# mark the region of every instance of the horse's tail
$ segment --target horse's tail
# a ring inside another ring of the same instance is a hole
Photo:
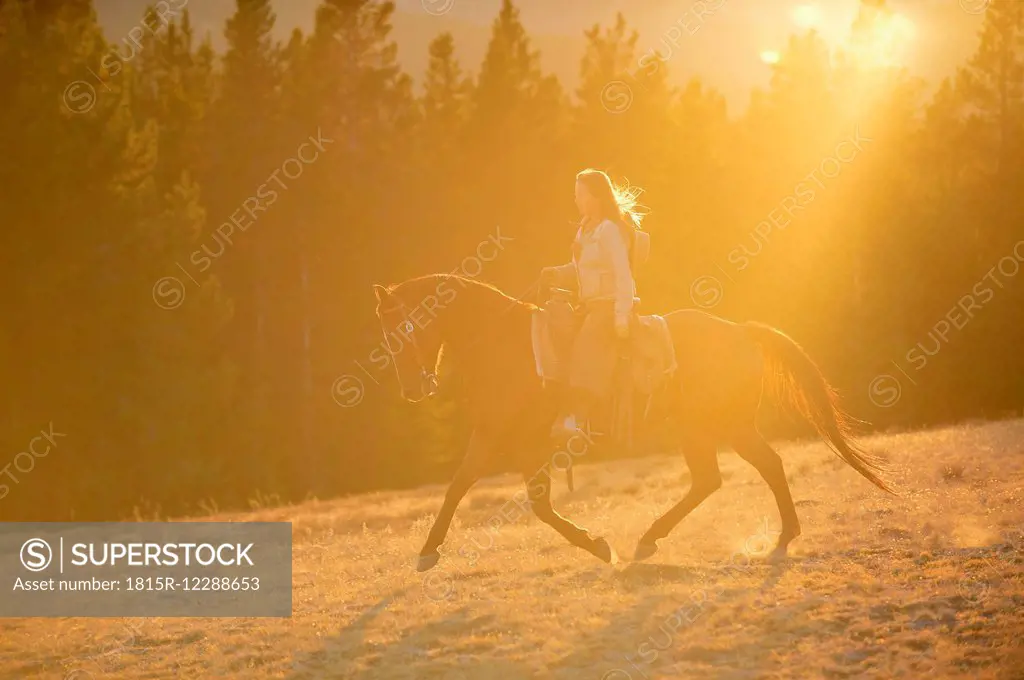
[[[888,471],[881,458],[858,447],[851,439],[851,418],[839,406],[838,395],[806,352],[792,339],[777,329],[763,324],[748,322],[745,327],[752,338],[761,348],[768,364],[765,370],[766,383],[781,403],[788,403],[813,425],[826,444],[844,461],[865,478],[886,492],[895,493],[882,476]]]

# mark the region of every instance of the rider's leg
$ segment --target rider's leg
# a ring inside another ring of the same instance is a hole
[[[584,426],[595,405],[609,394],[617,360],[617,340],[614,330],[612,305],[595,305],[589,310],[575,339],[569,365],[569,379],[568,402],[566,412],[555,425],[555,430],[561,432],[573,432]]]
[[[562,429],[570,433],[574,432],[583,427],[590,415],[597,398],[595,394],[586,388],[570,387],[566,401],[567,407],[564,414],[557,425]]]

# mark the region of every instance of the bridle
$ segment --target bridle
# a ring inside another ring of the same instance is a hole
[[[437,394],[439,383],[436,373],[432,370],[428,371],[425,364],[422,351],[413,331],[414,324],[409,320],[411,309],[397,294],[389,291],[388,296],[398,302],[397,306],[379,310],[380,315],[391,314],[397,312],[401,314],[405,322],[404,335],[409,341],[414,353],[414,358],[419,369],[421,388],[426,387],[423,391],[427,397]],[[386,342],[389,354],[394,358],[395,354],[391,349],[391,342]]]

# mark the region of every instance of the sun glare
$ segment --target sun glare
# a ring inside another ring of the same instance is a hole
[[[847,49],[859,64],[866,67],[891,67],[906,63],[906,58],[917,32],[914,22],[905,16],[883,8],[871,8],[863,10],[852,35],[827,16],[820,3],[808,3],[795,6],[790,10],[790,17],[794,25],[802,30],[815,30],[831,47]],[[767,64],[778,64],[782,56],[779,51],[767,50],[760,53],[760,60]]]
[[[820,26],[822,21],[822,14],[820,8],[815,5],[802,5],[795,8],[792,13],[793,20],[799,27],[807,29],[816,28]]]
[[[905,39],[912,39],[916,34],[916,27],[913,21],[902,15],[897,14],[892,17],[891,22],[893,31],[898,35]]]
[[[910,45],[916,35],[916,26],[911,20],[900,14],[879,15],[875,17],[869,29],[861,36],[854,38],[850,47],[860,63],[867,66],[892,66],[903,62]]]

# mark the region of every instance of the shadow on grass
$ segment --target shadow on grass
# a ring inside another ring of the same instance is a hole
[[[889,650],[871,630],[880,625],[909,617],[912,626],[955,632],[957,612],[983,607],[986,590],[961,594],[947,592],[915,601],[844,611],[823,611],[822,602],[836,592],[809,592],[795,600],[791,589],[776,598],[776,588],[791,570],[826,568],[825,563],[883,553],[864,548],[807,559],[791,558],[780,563],[754,561],[735,579],[727,567],[698,568],[635,562],[604,576],[595,570],[590,581],[610,580],[622,594],[638,595],[630,605],[602,611],[597,629],[566,623],[566,635],[545,651],[519,646],[531,631],[501,620],[500,614],[481,613],[472,600],[440,602],[415,621],[397,619],[397,640],[381,643],[379,630],[396,622],[384,618],[402,616],[390,606],[404,596],[418,596],[403,588],[376,603],[323,643],[323,648],[296,658],[287,679],[348,678],[355,680],[400,677],[452,680],[550,678],[592,678],[596,680],[649,680],[669,674],[726,679],[754,678],[782,672],[793,650],[810,644],[835,650],[821,661],[820,676],[847,677],[882,672],[897,654],[901,670],[916,673],[934,667],[933,650],[916,640]],[[996,547],[950,551],[957,558],[975,561],[1002,551]],[[532,600],[523,605],[538,607],[537,616],[548,616],[557,603]],[[550,580],[551,576],[542,571],[521,574],[522,579]],[[659,585],[683,584],[685,591],[666,592]],[[856,627],[863,640],[850,638],[851,628]],[[516,659],[528,655],[530,662]]]
[[[385,645],[374,641],[367,633],[376,620],[395,614],[388,612],[389,606],[407,592],[404,588],[377,602],[325,643],[324,648],[295,659],[288,680],[338,679],[365,680],[394,677],[411,678],[444,678],[448,680],[516,680],[536,677],[536,670],[506,659],[488,658],[494,651],[493,637],[489,633],[500,630],[503,635],[511,632],[508,626],[498,625],[493,616],[474,616],[471,607],[442,610],[439,606],[437,618],[403,628],[400,640]]]

